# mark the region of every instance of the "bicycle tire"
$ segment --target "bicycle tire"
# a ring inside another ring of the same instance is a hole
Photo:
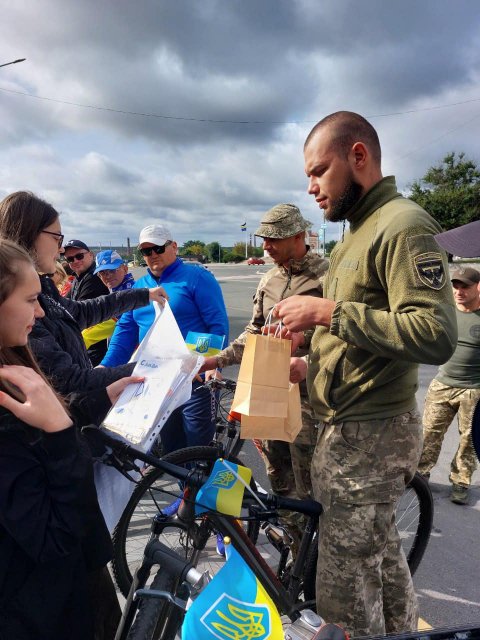
[[[178,481],[159,469],[151,468],[136,487],[119,520],[112,535],[114,552],[112,562],[113,573],[117,585],[122,594],[127,598],[135,565],[139,564],[143,556],[143,551],[150,536],[151,523],[154,516],[160,509],[173,501],[173,497],[154,490],[155,486],[163,485],[178,495],[179,491]],[[202,446],[178,450],[163,457],[164,461],[181,466],[191,466],[196,463],[211,466],[218,457],[218,453],[214,447]],[[159,537],[166,544],[188,558],[189,540],[183,529],[172,524]],[[220,557],[209,549],[204,548],[204,557],[201,563],[213,573],[220,568]],[[248,537],[256,544],[260,525],[258,521],[248,521],[246,524]],[[229,459],[238,464],[238,460],[231,457]],[[253,478],[251,484],[255,487]]]
[[[227,451],[227,456],[232,457],[238,457],[245,441],[240,436],[240,423],[235,420],[235,428],[237,432],[237,435],[232,444],[231,442],[226,445],[224,444],[227,439],[226,434],[228,429],[231,425],[229,421],[230,410],[234,395],[234,390],[230,389],[222,389],[219,393],[217,401],[217,425],[221,425],[223,427],[222,432],[217,431],[215,438],[217,442],[221,443]]]
[[[433,497],[427,480],[420,475],[416,473],[400,499],[396,511],[396,521],[400,536],[411,574],[413,576],[421,562],[429,540],[433,522]],[[303,585],[304,600],[315,600],[315,588],[316,568],[318,556],[318,533],[316,533],[305,562]]]
[[[174,640],[183,623],[185,613],[176,606],[164,600],[155,598],[141,599],[135,619],[127,635],[127,640],[155,640],[159,639],[166,640]],[[151,589],[166,591],[174,595],[178,595],[177,578],[160,566],[151,584]]]

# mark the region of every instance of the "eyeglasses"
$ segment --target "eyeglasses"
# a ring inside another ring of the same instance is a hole
[[[100,277],[104,276],[105,277],[109,277],[113,276],[120,268],[119,266],[117,269],[105,269],[101,271],[99,271],[97,275]]]
[[[69,256],[65,258],[67,262],[68,263],[72,263],[76,260],[78,261],[83,260],[86,254],[87,253],[79,253],[71,256]]]
[[[172,243],[168,240],[164,245],[160,246],[157,245],[152,247],[144,248],[140,248],[140,253],[144,256],[148,257],[152,255],[152,251],[153,252],[158,255],[160,255],[164,253],[166,249],[166,247],[170,245]]]
[[[64,235],[59,233],[42,230],[41,232],[45,233],[49,235],[55,236],[57,238],[58,246],[60,249],[62,247],[64,239]]]

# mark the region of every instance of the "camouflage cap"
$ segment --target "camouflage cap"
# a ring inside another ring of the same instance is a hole
[[[255,235],[265,238],[281,239],[291,237],[311,227],[312,223],[308,220],[304,219],[298,207],[292,204],[278,204],[265,213],[261,221],[259,228],[255,231]]]

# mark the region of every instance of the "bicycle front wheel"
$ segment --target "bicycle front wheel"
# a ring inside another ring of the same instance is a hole
[[[112,535],[114,550],[112,565],[115,580],[122,594],[127,597],[135,569],[141,562],[145,547],[150,537],[152,520],[157,513],[164,508],[169,507],[182,492],[177,479],[159,469],[151,468],[136,487]],[[163,458],[164,461],[193,470],[196,466],[208,472],[219,457],[215,447],[189,447],[170,453]],[[177,526],[174,518],[158,537],[162,542],[185,558],[191,560],[194,552],[193,543],[184,527]],[[196,563],[200,571],[209,570],[212,576],[224,565],[224,557],[216,552],[217,540],[216,534],[211,528],[205,537],[206,543],[203,549],[196,552]],[[248,537],[255,543],[258,537],[259,521],[248,521],[246,525]],[[205,521],[204,526],[208,528],[209,522]],[[234,463],[239,463],[236,459],[230,458]]]
[[[416,473],[402,495],[398,503],[396,511],[396,525],[412,577],[418,568],[427,547],[433,523],[433,500],[429,484],[420,474]],[[305,564],[303,587],[305,600],[315,600],[315,588],[316,568],[318,556],[318,537],[316,533]]]
[[[156,598],[141,599],[136,616],[127,636],[127,640],[173,640],[180,637],[179,633],[182,625],[185,613],[177,607],[165,600]],[[160,567],[151,584],[151,589],[165,591],[175,596],[179,595],[179,587],[176,578]]]

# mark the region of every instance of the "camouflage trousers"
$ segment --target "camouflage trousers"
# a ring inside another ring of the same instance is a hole
[[[310,474],[310,466],[316,442],[317,433],[316,424],[312,409],[306,399],[302,397],[301,401],[302,411],[302,429],[293,443],[275,440],[261,440],[261,447],[266,467],[267,475],[274,493],[293,498],[305,499],[312,496],[312,488]],[[293,539],[293,552],[297,547],[303,532],[303,519],[297,513],[281,511],[281,522],[288,530]]]
[[[473,412],[476,404],[480,399],[480,388],[471,389],[452,387],[433,379],[429,387],[425,401],[423,420],[423,431],[424,441],[423,450],[419,465],[419,471],[424,474],[430,472],[437,462],[445,435],[456,414],[458,421],[458,429],[460,436],[458,448],[451,463],[450,482],[467,487],[470,485],[472,476],[477,466],[477,462],[471,439],[471,424]]]
[[[317,611],[326,621],[339,623],[353,636],[372,635],[417,630],[418,608],[410,573],[395,523],[395,508],[407,484],[415,473],[422,446],[421,420],[417,410],[391,418],[358,422],[348,422],[332,425],[321,423],[311,469],[314,497],[324,505],[324,513],[320,519],[319,542],[319,556],[316,581]]]

